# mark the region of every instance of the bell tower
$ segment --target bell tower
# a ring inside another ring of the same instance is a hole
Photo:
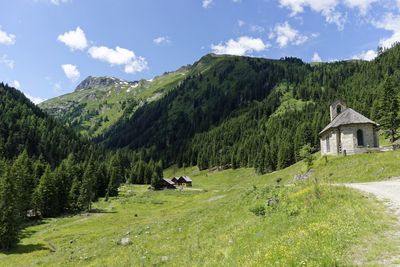
[[[335,100],[330,106],[330,117],[331,121],[332,121],[347,108],[346,104],[343,101],[339,100]]]

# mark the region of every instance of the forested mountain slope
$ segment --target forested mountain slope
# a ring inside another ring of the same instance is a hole
[[[131,114],[138,108],[146,103],[157,100],[184,78],[187,72],[187,65],[174,72],[165,73],[151,80],[129,81],[125,81],[112,77],[95,77],[89,76],[78,85],[74,92],[51,99],[38,105],[49,114],[58,118],[65,124],[77,130],[82,134],[88,137],[95,137],[104,132],[120,119],[124,113]]]
[[[34,217],[51,217],[66,213],[71,213],[90,209],[91,203],[99,197],[118,195],[117,189],[124,178],[123,154],[121,152],[115,153],[108,153],[98,146],[82,138],[73,129],[66,127],[42,111],[32,103],[19,91],[1,83],[0,88],[0,249],[8,250],[17,243],[22,224]]]
[[[319,145],[318,133],[329,121],[329,103],[338,98],[345,100],[349,106],[376,120],[380,121],[379,108],[382,97],[383,85],[390,80],[398,95],[400,64],[400,47],[396,46],[391,49],[381,52],[377,58],[371,62],[353,60],[329,63],[307,64],[296,58],[286,58],[279,60],[273,60],[245,57],[207,55],[194,64],[185,80],[176,88],[168,93],[165,97],[141,107],[132,115],[123,117],[120,121],[98,140],[103,142],[110,148],[128,147],[142,152],[147,158],[159,158],[170,164],[198,165],[202,168],[225,165],[234,167],[245,166],[255,166],[261,173],[285,167],[299,160],[298,150],[308,142],[317,150]]]
[[[25,150],[30,157],[40,157],[54,167],[58,164],[71,153],[75,154],[79,158],[83,155],[90,145],[77,135],[74,130],[63,126],[32,103],[19,91],[1,83],[0,86],[0,156],[7,159],[11,160],[15,158]]]

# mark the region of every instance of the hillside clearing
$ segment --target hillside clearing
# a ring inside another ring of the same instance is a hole
[[[7,266],[147,266],[151,265],[182,266],[290,266],[302,264],[309,266],[353,265],[359,256],[365,258],[364,264],[373,264],[385,254],[396,255],[398,248],[386,231],[396,230],[395,218],[387,214],[383,205],[370,198],[363,197],[359,192],[342,187],[332,187],[319,182],[326,178],[312,179],[289,187],[278,185],[276,180],[282,177],[282,183],[291,182],[294,175],[303,171],[304,165],[300,163],[283,170],[261,176],[255,175],[253,169],[241,169],[221,171],[200,171],[196,168],[176,169],[172,168],[165,171],[165,177],[181,174],[189,175],[194,180],[194,187],[202,190],[148,191],[147,186],[129,185],[121,187],[120,196],[107,202],[102,200],[95,204],[96,213],[44,220],[41,224],[30,226],[24,230],[24,237],[16,250],[9,254],[0,254],[0,261]],[[336,164],[341,163],[342,158],[330,158],[327,163],[317,163],[315,173],[329,173]],[[266,201],[270,196],[278,197],[280,201],[277,206],[267,206]],[[263,206],[265,210],[264,217],[253,214]],[[373,161],[384,154],[370,154],[368,160]],[[348,162],[357,162],[360,156],[347,157]],[[358,245],[368,243],[367,249]],[[127,241],[126,245],[120,245],[122,240]],[[398,152],[393,152],[393,156],[398,156]],[[337,179],[332,174],[329,179]]]

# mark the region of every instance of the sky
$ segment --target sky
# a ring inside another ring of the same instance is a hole
[[[321,62],[352,59],[374,60],[378,46],[387,48],[400,40],[400,0],[12,0],[0,0],[0,80],[21,90],[35,103],[70,92],[87,76],[112,76],[129,81],[147,79],[192,63],[209,53],[241,55],[276,59],[286,56],[296,56],[307,62]]]

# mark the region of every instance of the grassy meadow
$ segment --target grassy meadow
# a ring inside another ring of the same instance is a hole
[[[165,177],[181,174],[192,176],[194,188],[181,190],[150,191],[144,185],[125,185],[120,190],[120,196],[107,201],[101,200],[94,204],[94,213],[44,220],[39,224],[26,227],[21,242],[15,250],[8,254],[0,254],[0,266],[326,266],[381,265],[381,259],[399,254],[399,240],[394,240],[389,233],[399,230],[394,217],[386,212],[384,205],[353,190],[338,186],[332,186],[328,183],[380,180],[400,174],[398,164],[400,157],[399,151],[334,158],[317,158],[314,175],[307,181],[293,183],[293,175],[304,172],[304,163],[299,163],[280,171],[264,175],[256,175],[253,169],[243,169],[219,171],[200,171],[195,167],[183,169],[171,168],[165,171]],[[124,238],[130,244],[124,245],[119,242]],[[269,198],[272,205],[266,205]]]

